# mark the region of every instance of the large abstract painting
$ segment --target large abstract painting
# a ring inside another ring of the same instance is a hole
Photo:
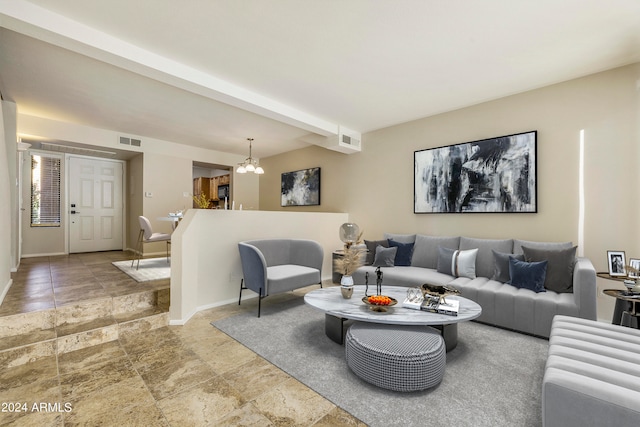
[[[320,167],[290,172],[282,173],[281,178],[281,206],[305,206],[320,205]]]
[[[536,155],[537,131],[523,133],[430,149],[421,150],[414,153],[414,213],[537,213],[537,188]]]

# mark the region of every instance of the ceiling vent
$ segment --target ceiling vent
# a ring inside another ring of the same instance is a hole
[[[121,136],[119,139],[120,140],[120,144],[133,146],[140,147],[141,145],[141,140],[132,138],[124,137]]]
[[[46,142],[40,142],[39,147],[42,150],[58,152],[70,154],[90,156],[96,157],[111,158],[115,157],[118,154],[115,152],[88,148],[84,147],[59,144]]]
[[[337,135],[327,137],[325,142],[323,145],[325,148],[344,153],[349,154],[361,151],[361,134],[343,127],[339,126]]]

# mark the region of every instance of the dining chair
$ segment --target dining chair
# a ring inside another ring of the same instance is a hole
[[[139,216],[140,231],[139,232],[136,248],[136,257],[132,261],[131,268],[137,259],[136,271],[139,269],[140,258],[142,257],[143,244],[146,243],[160,242],[165,241],[167,244],[167,262],[169,262],[169,246],[171,243],[171,235],[164,233],[154,233],[150,222],[145,216]]]

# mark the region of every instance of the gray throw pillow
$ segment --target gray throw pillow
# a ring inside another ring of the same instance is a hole
[[[544,286],[547,289],[560,293],[569,293],[573,292],[573,272],[576,260],[575,257],[577,246],[566,249],[539,249],[523,246],[522,248],[526,262],[535,262],[546,261],[548,262]]]
[[[397,247],[387,248],[381,246],[377,246],[376,248],[374,261],[372,266],[379,267],[393,267],[397,251]]]
[[[437,271],[440,273],[449,275],[454,276],[453,269],[454,271],[453,261],[453,257],[456,251],[456,250],[448,248],[442,247],[438,247],[439,252],[437,264]]]
[[[529,241],[517,239],[514,239],[513,244],[513,254],[523,254],[523,247],[525,246],[530,248],[539,249],[550,250],[569,249],[573,246],[572,242],[543,242]]]
[[[508,283],[510,279],[509,260],[510,256],[519,261],[524,261],[524,255],[521,254],[517,255],[507,253],[503,253],[493,250],[494,262],[494,273],[491,279],[497,281],[504,283]]]
[[[366,255],[365,262],[366,265],[372,265],[374,261],[377,246],[388,247],[388,239],[380,240],[375,241],[363,240],[366,246],[368,251]]]

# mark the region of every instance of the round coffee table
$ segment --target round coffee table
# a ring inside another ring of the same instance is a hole
[[[446,299],[455,299],[461,301],[458,315],[454,316],[401,307],[409,288],[389,285],[383,287],[383,294],[398,300],[398,305],[388,308],[388,312],[379,312],[373,311],[361,301],[365,294],[365,286],[355,286],[353,295],[349,300],[342,297],[339,286],[317,289],[306,294],[304,298],[305,303],[315,308],[325,312],[325,332],[328,337],[340,344],[344,344],[344,321],[348,319],[365,322],[388,324],[426,326],[433,326],[440,330],[445,341],[447,351],[451,351],[457,344],[457,324],[461,322],[471,320],[480,316],[482,312],[480,305],[468,299],[458,296],[447,296]]]

